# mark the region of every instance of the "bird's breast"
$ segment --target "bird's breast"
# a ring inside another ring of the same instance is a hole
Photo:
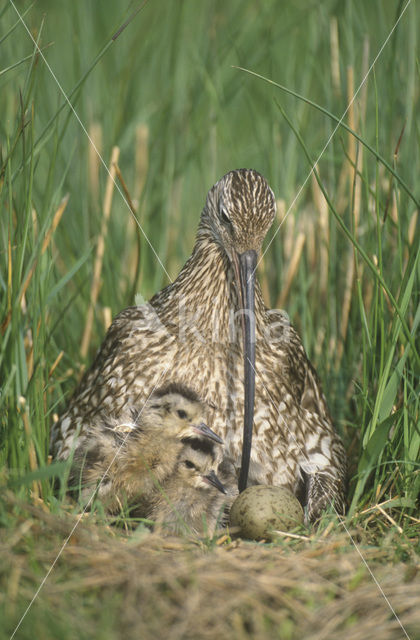
[[[244,402],[244,367],[242,349],[237,345],[204,345],[198,341],[186,349],[180,343],[171,372],[172,378],[193,389],[207,405],[207,423],[224,441],[224,451],[238,474],[240,469],[243,434]],[[295,474],[297,461],[290,443],[289,430],[295,428],[297,409],[292,395],[282,382],[282,358],[273,359],[269,351],[261,353],[257,348],[256,371],[256,386],[253,439],[250,474],[251,483],[260,482],[291,486],[291,479]]]

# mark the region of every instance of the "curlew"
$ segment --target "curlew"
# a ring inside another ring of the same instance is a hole
[[[342,442],[335,430],[314,369],[306,356],[301,340],[283,312],[265,308],[255,271],[264,238],[275,217],[275,197],[266,180],[257,171],[241,169],[229,172],[210,189],[202,213],[192,254],[173,283],[158,293],[146,304],[125,309],[114,320],[95,360],[52,432],[52,451],[57,458],[67,458],[77,437],[83,437],[85,448],[89,440],[85,435],[91,424],[101,431],[110,419],[124,421],[130,406],[141,406],[156,385],[171,379],[192,388],[209,407],[207,424],[224,438],[224,465],[239,481],[240,490],[251,484],[271,484],[286,487],[299,496],[307,510],[307,518],[313,522],[332,502],[339,513],[344,512],[346,458]]]
[[[151,510],[147,512],[147,517],[155,523],[155,529],[175,534],[190,533],[212,535],[217,526],[223,519],[223,513],[225,506],[233,501],[233,496],[228,497],[226,489],[215,473],[216,456],[214,451],[215,445],[203,446],[204,442],[196,442],[190,441],[185,444],[180,452],[173,472],[163,484],[161,490],[155,492],[155,501]]]
[[[91,427],[77,447],[74,454],[71,473],[71,482],[76,488],[80,485],[82,502],[87,504],[95,491],[107,512],[116,513],[125,505],[131,508],[136,507],[138,515],[144,517],[154,499],[156,490],[175,470],[181,452],[187,443],[194,443],[212,454],[213,458],[217,460],[216,442],[219,446],[223,441],[204,423],[205,409],[194,392],[180,385],[170,384],[153,393],[141,409],[130,408],[131,419],[125,422],[111,421],[99,428]]]

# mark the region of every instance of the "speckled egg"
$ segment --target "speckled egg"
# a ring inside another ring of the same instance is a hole
[[[258,540],[262,539],[271,540],[274,536],[271,532],[275,530],[288,531],[303,523],[304,517],[302,506],[294,495],[288,490],[282,487],[263,485],[255,485],[247,488],[237,497],[230,510],[230,525],[240,527],[240,535],[245,538]]]

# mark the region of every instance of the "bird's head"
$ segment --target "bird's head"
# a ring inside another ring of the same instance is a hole
[[[263,241],[274,220],[276,206],[274,194],[263,176],[254,170],[239,169],[229,172],[216,183],[209,191],[202,217],[202,222],[206,227],[211,229],[214,239],[225,252],[232,263],[243,254],[250,251],[260,254]]]
[[[263,176],[254,170],[241,169],[230,172],[215,184],[209,192],[202,216],[198,234],[210,232],[214,241],[219,245],[226,254],[233,268],[235,282],[239,297],[242,314],[242,325],[244,352],[244,394],[245,398],[244,415],[244,432],[241,471],[239,482],[239,491],[246,489],[251,447],[254,408],[255,380],[255,273],[264,238],[274,219],[276,206],[274,194]]]
[[[142,422],[153,428],[160,429],[166,432],[168,436],[180,439],[192,438],[210,440],[219,444],[223,443],[222,439],[205,424],[206,407],[194,392],[178,384],[170,384],[154,392],[149,399],[143,410]]]
[[[187,442],[183,447],[179,455],[175,471],[175,477],[182,487],[210,490],[215,488],[222,493],[227,493],[225,488],[217,476],[214,470],[215,461],[211,451],[207,448],[202,449],[196,446],[192,446]]]

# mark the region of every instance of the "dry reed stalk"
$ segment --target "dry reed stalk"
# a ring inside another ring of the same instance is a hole
[[[144,205],[143,195],[145,183],[147,178],[149,163],[149,130],[146,124],[142,124],[137,127],[136,132],[135,167],[136,167],[134,195],[137,210],[140,215]],[[136,251],[135,260],[128,262],[133,265],[133,270],[130,278],[133,284],[131,299],[135,296],[137,284],[140,276],[141,240],[141,234],[139,226],[133,218],[127,228],[132,230],[131,232],[133,235],[133,226],[134,224],[135,246]],[[142,202],[142,207],[140,210],[140,202]]]
[[[284,257],[286,261],[290,260],[292,256],[295,244],[296,234],[296,220],[293,214],[289,213],[285,219],[283,225],[283,231],[284,239],[283,243],[284,251]]]
[[[360,219],[362,188],[362,181],[360,175],[362,171],[363,167],[364,148],[363,145],[358,145],[357,150],[356,165],[354,171],[354,208],[353,212],[354,220],[354,233],[357,238]],[[364,40],[362,64],[362,78],[366,78],[361,89],[359,104],[360,106],[358,124],[364,124],[366,120],[367,98],[367,94],[368,82],[367,77],[369,65],[369,37],[366,35]]]
[[[28,450],[29,466],[32,471],[36,471],[38,468],[36,453],[32,435],[32,430],[30,425],[27,411],[26,400],[22,395],[19,399],[18,410],[19,414],[21,415],[28,445]],[[40,498],[41,492],[41,487],[39,481],[34,481],[32,484],[32,492],[35,498]]]
[[[148,172],[149,160],[149,130],[148,126],[144,124],[139,124],[136,129],[135,166],[135,175],[134,196],[137,205],[137,207],[143,193],[144,187]]]
[[[51,240],[52,236],[56,229],[60,221],[68,202],[69,198],[69,194],[67,194],[62,200],[59,206],[54,215],[50,226],[45,235],[41,250],[41,255],[43,255],[47,248]],[[21,303],[29,285],[35,270],[37,263],[37,258],[35,258],[22,287],[21,292],[19,298],[19,304]]]
[[[352,65],[347,68],[347,90],[348,112],[347,110],[348,125],[353,131],[356,128],[355,121],[354,87],[354,70]],[[348,141],[347,146],[347,153],[350,161],[349,170],[349,175],[350,183],[353,183],[353,173],[356,162],[356,143],[355,139],[351,133],[348,133],[347,137]]]
[[[382,285],[380,285],[381,288],[383,293],[386,304],[387,304],[388,310],[390,313],[392,318],[394,316],[395,312],[393,305],[386,290],[384,289]],[[401,281],[397,290],[396,295],[396,299],[399,299],[398,298],[402,284],[402,282]],[[378,272],[379,274],[379,270],[378,268]]]
[[[124,192],[124,195],[126,199],[130,209],[134,216],[136,215],[136,208],[131,197],[127,186],[117,162],[114,165],[115,174],[118,178],[120,182]]]
[[[88,177],[89,191],[92,203],[94,204],[95,208],[99,206],[99,186],[100,156],[98,155],[102,153],[102,127],[100,123],[93,121],[89,128],[89,137],[93,144],[89,144],[88,153]]]
[[[183,178],[179,177],[173,181],[169,196],[168,211],[168,226],[169,230],[167,242],[167,248],[174,247],[177,242],[179,246],[179,233],[181,218],[181,201],[183,182]],[[168,270],[169,274],[178,273],[182,265],[177,254],[174,252],[170,252],[168,256]],[[187,234],[181,236],[181,240],[188,240]]]
[[[347,153],[350,161],[349,165],[344,162],[339,176],[337,192],[337,201],[336,208],[338,213],[343,213],[347,206],[349,200],[347,195],[348,181],[353,184],[353,172],[356,160],[356,141],[350,132],[347,136]],[[348,123],[351,129],[355,130],[355,111],[353,98],[354,96],[354,75],[353,66],[347,67],[347,100],[348,108],[347,113],[348,119]]]
[[[356,260],[354,248],[351,247],[348,254],[345,285],[342,307],[340,326],[340,332],[338,340],[336,355],[336,366],[338,367],[342,359],[347,332],[353,292]],[[361,166],[361,149],[357,154],[356,149],[355,139],[350,133],[348,136],[348,148],[347,152],[350,163],[349,166],[349,183],[352,194],[349,201],[353,203],[352,211],[353,217],[353,235],[357,237],[359,224],[361,201],[361,186],[358,174]],[[348,113],[348,122],[349,126],[352,130],[356,130],[357,123],[356,123],[353,97],[354,95],[354,76],[353,67],[349,66],[347,76],[347,90],[349,106]]]
[[[359,122],[365,123],[366,118],[367,98],[368,79],[369,63],[369,51],[370,49],[369,36],[367,33],[364,38],[363,46],[362,67],[362,78],[365,79],[362,86],[360,93],[360,115]]]
[[[310,537],[303,535],[297,534],[293,534],[293,533],[280,530],[274,530],[273,533],[281,537],[295,539],[299,540],[310,541],[311,539]]]
[[[41,255],[43,255],[46,250],[66,208],[69,197],[67,194],[62,200],[58,208],[53,217],[50,227],[45,235],[41,250]],[[26,356],[27,372],[28,380],[32,377],[33,369],[33,343],[32,330],[28,328],[24,341]],[[20,305],[23,313],[26,314],[26,292],[36,267],[38,259],[36,258],[33,263],[22,288],[19,300]],[[36,210],[32,209],[32,219],[34,227],[34,233],[37,234]],[[11,314],[6,319],[7,323],[5,325],[6,327],[10,320]],[[37,330],[39,333],[40,324],[39,320]]]
[[[266,269],[266,264],[263,256],[259,264],[259,277],[264,303],[271,309],[271,302],[270,289]]]
[[[388,192],[387,200],[385,206],[385,211],[383,217],[383,223],[385,223],[388,213],[390,203],[392,198],[391,216],[395,224],[393,237],[394,241],[394,246],[397,242],[398,216],[398,211],[396,201],[396,194],[393,188],[394,182],[394,178],[392,175],[387,181],[386,179],[387,184],[385,186],[385,180],[382,180],[384,186],[384,190],[387,190]],[[396,167],[398,162],[398,158],[399,150],[405,129],[406,122],[404,122],[397,142],[394,151],[394,166]]]
[[[149,127],[145,124],[141,124],[136,127],[135,166],[135,178],[133,202],[139,217],[144,206],[143,194],[148,172],[149,162]],[[138,222],[137,224],[138,217],[131,216],[127,226],[127,246],[130,242],[135,247],[131,251],[128,246],[128,255],[134,251],[136,257],[127,261],[129,271],[128,276],[133,285],[130,297],[133,298],[136,292],[137,283],[139,279],[140,273],[141,243],[141,234]],[[134,236],[134,243],[130,240]],[[139,206],[142,201],[142,207]]]
[[[284,219],[286,215],[286,203],[284,199],[280,198],[276,200],[276,213],[278,225],[281,227],[283,223]]]
[[[33,207],[31,212],[32,222],[32,227],[34,238],[37,238],[38,234],[38,222],[36,210]]]
[[[335,522],[333,521],[331,521],[323,532],[321,536],[321,539],[325,539],[328,537],[332,530],[335,526]]]
[[[392,199],[390,211],[390,216],[394,223],[395,223],[394,232],[394,239],[396,240],[397,231],[398,227],[399,220],[398,207],[396,194],[394,190],[393,189],[392,195]]]
[[[396,498],[394,497],[386,500],[380,503],[377,501],[375,504],[368,507],[357,513],[356,518],[360,515],[366,515],[366,514],[376,510],[380,507],[382,508],[391,502]],[[383,494],[389,486],[394,479],[393,477],[389,480],[387,480],[386,485],[383,485],[379,493]]]
[[[32,330],[28,329],[25,336],[24,341],[25,355],[27,371],[27,377],[29,381],[32,377],[33,371],[34,360],[33,349],[34,349],[33,342]]]
[[[63,349],[58,355],[55,360],[50,369],[48,374],[48,378],[50,378],[53,374],[56,368],[60,362],[64,354],[64,353]]]
[[[309,265],[311,269],[314,269],[316,265],[317,253],[316,248],[317,244],[316,242],[317,236],[315,227],[316,221],[314,214],[313,207],[312,206],[304,208],[298,224],[298,230],[304,233],[306,240],[306,253]]]
[[[283,217],[280,223],[281,230],[281,234],[283,238],[283,248],[285,262],[286,261],[290,260],[293,251],[295,236],[295,217],[289,209],[288,213],[285,206],[283,213]]]
[[[116,168],[120,151],[116,145],[112,150],[110,163],[110,167],[106,187],[103,206],[103,214],[101,228],[98,240],[91,287],[90,298],[90,303],[86,318],[85,327],[82,339],[80,351],[82,358],[86,357],[88,350],[93,325],[94,311],[97,301],[101,285],[101,276],[105,247],[105,243],[108,227],[108,221],[110,216],[115,182]]]
[[[324,326],[320,326],[317,332],[316,341],[315,340],[314,350],[315,356],[320,357],[323,351],[323,346],[326,334],[326,330]]]
[[[346,163],[343,163],[342,169],[338,181],[337,195],[336,199],[337,203],[336,208],[338,213],[343,213],[347,206],[348,201],[347,192],[347,184],[349,173]],[[367,79],[363,85],[360,92],[360,98],[359,102],[360,106],[360,117],[358,121],[365,122],[367,101]],[[367,74],[369,63],[369,39],[366,35],[363,47],[362,70],[362,77],[365,78]],[[347,76],[347,84],[350,85],[353,80],[352,76],[353,72],[351,71]],[[361,146],[359,150],[360,161],[362,157],[360,155],[362,148]],[[351,96],[349,100],[353,97],[353,90],[351,90]]]
[[[382,507],[378,505],[377,508],[380,512],[392,525],[396,527],[399,533],[402,534],[403,532],[403,530],[396,522]]]
[[[394,308],[391,303],[391,301],[387,293],[383,287],[378,280],[378,286],[380,286],[384,295],[385,301],[390,312],[391,312],[392,316],[394,315]],[[372,256],[372,261],[379,273],[378,264],[378,256],[374,253]],[[398,300],[398,295],[397,298]]]
[[[339,44],[338,23],[337,19],[334,15],[330,20],[330,40],[331,62],[331,75],[333,90],[337,97],[341,97],[341,83],[340,74],[339,51]]]
[[[305,233],[300,232],[296,239],[292,256],[289,263],[289,266],[284,279],[284,285],[279,296],[276,304],[277,308],[282,308],[287,300],[289,292],[298,268],[305,242]]]
[[[346,163],[344,162],[341,169],[338,179],[338,183],[336,195],[336,212],[342,215],[345,211],[348,205],[348,169]]]
[[[348,142],[348,156],[350,160],[349,171],[349,182],[352,193],[350,200],[353,203],[352,212],[353,234],[357,239],[360,216],[361,202],[361,181],[359,176],[362,166],[363,150],[363,146],[357,147],[355,138],[349,133]],[[353,68],[349,66],[348,73],[348,97],[349,101],[353,101],[354,89],[354,79]],[[356,131],[357,124],[355,116],[354,102],[352,102],[349,111],[349,126]],[[366,108],[366,82],[362,89],[361,104],[362,102],[362,117],[364,117]]]
[[[331,335],[328,346],[329,351],[331,354],[335,353],[337,346],[337,339],[336,335]]]
[[[413,243],[415,235],[417,228],[418,210],[416,209],[411,216],[408,228],[407,236],[408,244],[411,246]]]
[[[336,366],[338,367],[343,356],[345,340],[347,333],[352,297],[355,269],[354,252],[352,247],[348,250],[347,268],[343,300],[342,303],[342,309],[340,327],[340,335],[339,335],[336,353]]]
[[[131,251],[128,245],[130,244],[130,236],[135,235],[136,241],[136,253],[135,260],[127,259],[126,264],[128,265],[129,279],[133,281],[133,287],[135,288],[139,275],[140,269],[141,247],[141,237],[140,228],[138,223],[136,203],[132,199],[129,190],[121,172],[120,167],[116,165],[115,170],[124,192],[125,197],[132,214],[128,219],[126,238],[126,254],[130,255]],[[133,265],[132,269],[129,268]]]
[[[353,230],[357,239],[360,220],[362,191],[362,181],[360,175],[363,169],[364,145],[358,145],[357,150],[356,165],[354,169],[354,190],[353,213]],[[366,119],[367,99],[367,78],[361,87],[360,98],[359,123],[364,124]],[[364,40],[362,64],[362,77],[366,79],[369,66],[369,37],[366,35]],[[363,279],[363,265],[358,265],[356,272],[356,277],[358,281],[362,283]],[[357,265],[355,249],[354,251],[354,259]]]
[[[420,519],[414,517],[410,515],[404,513],[403,516],[409,519],[417,524],[420,524]]]
[[[407,236],[408,246],[404,245],[403,254],[404,259],[403,264],[403,272],[407,271],[406,270],[410,255],[409,247],[411,247],[413,243],[416,236],[417,227],[418,221],[418,210],[415,210],[412,214],[409,223],[407,232]]]
[[[46,250],[55,231],[60,221],[68,202],[69,198],[69,194],[67,194],[62,200],[58,208],[53,217],[52,222],[44,238],[41,251],[42,256]]]
[[[311,179],[313,198],[319,214],[318,218],[319,236],[319,267],[318,271],[319,275],[319,293],[322,300],[326,300],[328,289],[328,275],[329,265],[330,243],[328,208],[328,204],[313,173]]]
[[[8,242],[8,273],[7,296],[7,310],[5,314],[4,320],[0,326],[0,330],[3,335],[6,330],[10,321],[12,313],[11,303],[12,297],[12,268],[11,253],[11,249],[10,236]]]
[[[364,280],[362,291],[362,296],[363,302],[366,318],[369,318],[373,297],[374,288],[372,279],[369,277]],[[363,277],[365,270],[363,264],[359,264],[359,277],[362,283],[363,281]]]
[[[380,500],[385,494],[385,493],[389,491],[394,483],[398,474],[398,467],[396,467],[390,474],[389,476],[381,487],[378,493],[377,500],[378,505]],[[390,498],[379,504],[383,506],[382,507],[392,500],[394,498]]]
[[[107,331],[110,326],[112,322],[112,312],[111,307],[107,306],[106,305],[103,309],[103,321],[105,333]]]

